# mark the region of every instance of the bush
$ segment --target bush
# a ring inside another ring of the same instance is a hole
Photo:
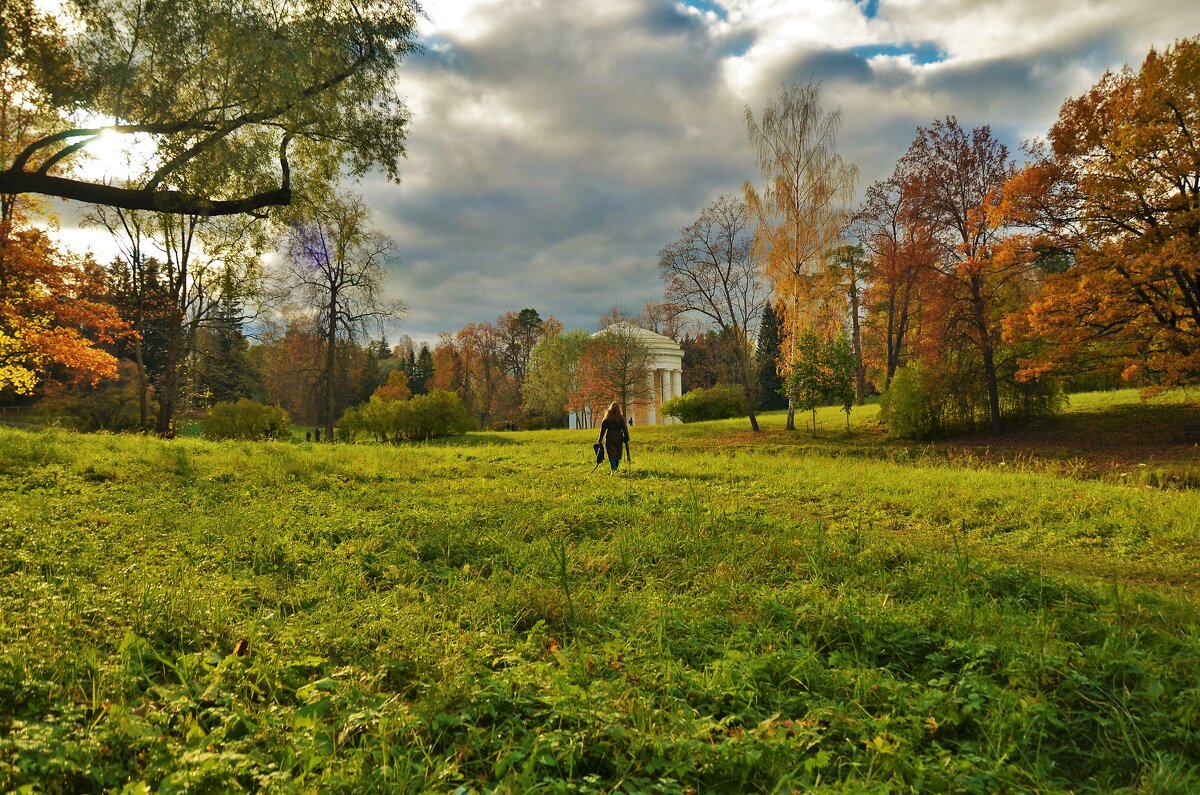
[[[131,363],[123,360],[118,366],[118,379],[102,381],[95,387],[79,386],[59,392],[47,398],[45,407],[64,412],[66,425],[82,431],[130,431],[138,429],[140,420],[140,403],[136,367]],[[153,424],[156,414],[156,402],[148,400],[148,423]]]
[[[942,410],[935,398],[936,389],[931,389],[923,367],[917,362],[898,370],[880,400],[880,418],[891,435],[901,438],[918,439],[928,437],[940,431]]]
[[[438,437],[461,434],[471,429],[471,421],[457,394],[441,390],[436,390],[424,395],[419,395],[405,401],[389,401],[373,396],[368,402],[347,410],[338,424],[339,429],[351,439],[369,436],[378,441],[422,441]]]
[[[880,398],[880,419],[892,436],[910,439],[923,439],[955,432],[969,432],[988,425],[989,411],[984,388],[975,374],[960,368],[936,369],[915,362],[897,371],[888,389]],[[1065,407],[1066,398],[1058,380],[1047,378],[1025,383],[1003,378],[1000,383],[1001,422],[1006,427],[1023,426],[1041,418],[1055,415]]]
[[[662,405],[661,410],[665,415],[677,417],[686,423],[747,416],[743,389],[738,386],[718,383],[715,387],[694,389],[681,396],[673,398]]]
[[[290,439],[290,418],[287,412],[280,407],[266,405],[244,398],[235,402],[223,402],[215,404],[209,409],[204,426],[204,432],[207,437],[215,439]]]

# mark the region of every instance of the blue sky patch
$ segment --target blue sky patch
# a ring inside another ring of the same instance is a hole
[[[910,44],[893,44],[869,45],[852,48],[851,52],[867,60],[878,55],[896,56],[911,55],[917,64],[928,64],[940,61],[945,58],[945,54],[933,42],[919,42]]]
[[[713,0],[684,0],[682,4],[704,12],[714,12],[720,20],[726,20],[728,15],[726,10],[720,3]],[[871,0],[871,2],[877,2],[877,0]]]
[[[879,0],[859,0],[858,4],[864,15],[868,19],[872,19],[876,17],[878,9]]]

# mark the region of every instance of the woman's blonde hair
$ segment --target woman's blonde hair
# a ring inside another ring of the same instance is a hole
[[[609,406],[605,419],[609,419],[614,417],[623,418],[621,408],[618,402],[614,401]]]

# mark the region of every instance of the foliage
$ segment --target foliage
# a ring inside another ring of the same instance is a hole
[[[117,359],[103,348],[130,331],[110,305],[96,299],[104,293],[99,270],[91,260],[81,259],[60,252],[41,229],[0,220],[0,394],[30,395],[42,382],[57,375],[68,382],[94,384],[117,376]]]
[[[697,388],[669,400],[659,408],[664,415],[677,417],[685,423],[741,417],[746,415],[744,391],[739,385],[719,384],[709,388]]]
[[[245,397],[234,402],[215,403],[207,412],[204,425],[205,436],[214,439],[289,439],[291,422],[288,413],[280,407],[261,404]]]
[[[358,176],[377,165],[392,180],[398,179],[408,115],[395,82],[394,69],[414,46],[417,7],[411,3],[377,0],[349,3],[297,0],[283,10],[271,0],[158,2],[72,0],[63,3],[64,35],[53,18],[27,14],[21,17],[32,32],[20,38],[25,46],[3,50],[7,59],[15,51],[14,68],[34,85],[30,94],[46,113],[75,113],[109,121],[108,125],[82,128],[65,120],[42,127],[30,145],[0,162],[0,194],[39,193],[129,209],[208,216],[246,213],[291,202],[293,181],[308,191],[314,184],[328,182],[344,162]],[[73,176],[53,178],[45,170],[68,162],[103,135],[127,135],[152,152],[144,172],[128,175],[129,185],[101,184]],[[31,4],[21,0],[3,5],[6,34],[12,6],[19,12]],[[47,39],[62,43],[45,53],[37,46]]]
[[[1144,370],[1166,385],[1200,382],[1200,224],[1196,221],[1200,199],[1200,160],[1196,135],[1200,121],[1200,36],[1180,40],[1162,53],[1152,49],[1136,72],[1129,68],[1105,74],[1086,94],[1066,101],[1048,137],[1051,147],[1010,184],[1005,196],[1014,213],[1043,232],[1036,244],[1068,265],[1046,275],[1045,289],[1026,317],[1013,321],[1010,333],[1013,337],[1042,339],[1047,343],[1024,362],[1023,375],[1034,376],[1048,372],[1075,372],[1117,361],[1131,378]]]
[[[376,394],[367,403],[347,409],[338,424],[338,429],[351,440],[367,437],[381,442],[424,441],[439,437],[463,434],[472,427],[471,419],[456,393],[443,390],[435,390],[427,394],[414,396],[409,400],[388,400]]]
[[[121,361],[118,365],[118,375],[116,379],[102,381],[96,385],[78,384],[72,387],[49,390],[41,406],[53,414],[62,413],[65,417],[64,424],[82,431],[105,431],[118,432],[138,430],[144,428],[140,413],[140,392],[136,367],[130,361]]]
[[[408,385],[408,375],[402,370],[396,369],[389,373],[387,382],[374,390],[373,395],[384,401],[404,401],[412,397],[412,392]]]
[[[590,339],[584,351],[577,373],[579,386],[577,395],[578,405],[592,409],[594,415],[599,415],[612,402],[619,402],[625,416],[630,417],[633,404],[648,401],[653,397],[653,387],[650,381],[652,355],[636,328],[621,321],[611,325]]]
[[[371,212],[359,196],[330,194],[313,197],[297,209],[296,216],[283,237],[289,272],[286,278],[292,293],[312,312],[314,329],[320,352],[317,379],[321,397],[318,414],[324,424],[327,439],[332,440],[337,409],[336,400],[338,389],[337,351],[342,342],[353,343],[387,320],[401,317],[407,309],[402,302],[385,299],[382,294],[384,276],[394,258],[393,241],[371,227]]]
[[[857,367],[849,340],[842,334],[829,338],[822,338],[813,327],[802,332],[797,342],[796,357],[785,381],[785,389],[795,408],[812,414],[814,436],[816,432],[816,408],[827,403],[835,403],[844,411],[848,429],[850,413],[855,401],[855,376]]]
[[[775,310],[773,301],[767,300],[764,305],[760,321],[756,352],[756,356],[759,366],[758,392],[763,410],[769,410],[786,408],[787,403],[782,376],[779,372],[781,357],[780,347],[782,338],[779,317]]]
[[[935,387],[928,383],[924,370],[920,362],[914,362],[897,371],[880,401],[880,419],[894,437],[909,439],[921,439],[938,434],[943,428],[943,408],[936,399]]]
[[[973,430],[988,418],[987,406],[970,397],[978,391],[963,387],[954,368],[927,367],[918,361],[901,368],[881,400],[881,421],[896,438],[923,439]],[[1065,406],[1066,399],[1059,381],[1049,377],[1019,382],[1013,379],[1004,379],[1000,397],[1001,411],[1007,426],[1019,427],[1060,413]]]
[[[526,409],[551,421],[561,418],[568,408],[576,406],[576,397],[579,387],[577,374],[581,358],[590,338],[584,330],[574,330],[566,333],[544,335],[533,348],[523,392]]]
[[[855,167],[844,162],[836,151],[836,135],[841,126],[841,111],[826,112],[821,105],[820,84],[810,81],[806,86],[785,83],[778,98],[768,102],[758,120],[747,105],[745,112],[746,127],[765,183],[760,191],[747,182],[744,188],[748,205],[757,222],[755,234],[782,323],[785,371],[795,362],[797,339],[804,329],[815,325],[828,334],[840,325],[843,302],[825,264],[828,253],[837,246],[848,219],[846,203],[850,200],[857,174]]]
[[[1092,479],[1037,463],[1054,445],[1009,451],[1009,458],[948,459],[946,447],[787,435],[780,416],[763,415],[764,432],[748,442],[744,420],[642,429],[629,475],[580,483],[590,430],[477,435],[426,445],[291,445],[0,430],[0,488],[5,496],[0,543],[0,790],[423,791],[858,792],[1195,791],[1200,740],[1194,671],[1200,666],[1200,629],[1193,599],[1200,491]],[[1091,395],[1097,422],[1124,423],[1140,402]],[[841,425],[833,408],[821,420]]]

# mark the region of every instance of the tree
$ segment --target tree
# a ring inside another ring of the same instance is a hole
[[[388,238],[370,228],[370,212],[359,197],[331,195],[319,202],[305,204],[300,215],[285,233],[285,245],[292,289],[314,316],[316,331],[323,355],[319,378],[322,393],[321,416],[328,441],[332,442],[335,421],[336,361],[338,342],[343,339],[352,342],[374,326],[381,329],[383,320],[400,317],[404,311],[403,303],[381,299],[383,273],[392,259],[392,243]]]
[[[830,329],[840,323],[840,317],[831,318],[827,310],[833,290],[823,266],[826,256],[837,244],[846,222],[845,204],[851,198],[857,170],[843,161],[836,151],[836,137],[841,125],[841,111],[827,112],[821,107],[819,83],[811,82],[804,86],[785,84],[777,100],[769,101],[758,120],[748,105],[745,110],[746,129],[765,183],[760,192],[747,182],[744,188],[749,208],[757,220],[757,235],[783,324],[784,369],[790,369],[797,357],[796,336],[806,327],[819,323]],[[794,406],[789,406],[787,429],[794,430]]]
[[[159,406],[154,431],[165,438],[174,435],[176,413],[186,382],[187,366],[194,356],[200,329],[213,321],[222,302],[256,292],[261,274],[259,258],[267,243],[260,222],[251,216],[207,218],[199,216],[156,213],[151,220],[154,244],[160,248],[165,260],[161,276],[168,297],[170,317],[165,326],[165,362],[155,389]],[[234,294],[222,295],[222,287],[235,290]]]
[[[56,106],[64,103],[69,95],[53,95],[48,87],[69,85],[78,81],[79,76],[66,56],[65,37],[60,24],[53,15],[40,11],[33,0],[6,0],[0,7],[0,165],[10,163],[28,146],[66,123],[66,111]],[[0,181],[0,223],[13,224],[18,213],[27,216],[36,209],[30,200],[16,191],[5,190]],[[46,174],[59,177],[64,167],[63,162],[47,163]]]
[[[57,124],[42,126],[27,144],[0,161],[0,195],[34,193],[123,208],[206,216],[252,212],[291,203],[293,183],[326,182],[344,160],[357,175],[377,165],[394,181],[403,155],[407,110],[397,91],[394,69],[413,48],[418,6],[402,0],[295,0],[283,8],[271,0],[156,2],[149,0],[67,0],[63,10],[71,16],[70,35],[64,35],[49,16],[33,12],[29,0],[4,3],[3,21],[7,41],[11,29],[16,46],[5,47],[3,69],[19,72],[33,87],[32,96],[45,115],[61,117]],[[152,149],[144,174],[131,175],[132,185],[107,184],[54,173],[102,136],[127,135]],[[106,121],[84,128],[60,121],[69,111]]]
[[[409,387],[407,375],[399,370],[393,370],[389,375],[387,382],[375,389],[372,396],[384,401],[401,401],[409,399],[413,395]]]
[[[866,397],[867,383],[862,348],[862,313],[866,270],[867,270],[862,247],[855,245],[846,245],[835,249],[830,258],[829,264],[835,280],[845,291],[850,327],[850,353],[853,359],[854,385],[854,402],[862,405]]]
[[[248,340],[243,330],[245,314],[235,275],[231,270],[226,270],[221,277],[220,296],[209,325],[198,329],[197,340],[192,353],[191,379],[194,384],[191,389],[193,396],[202,395],[205,408],[216,402],[232,403],[241,398],[251,398],[260,388],[260,376],[250,361]]]
[[[1200,36],[1180,40],[1162,53],[1151,50],[1136,73],[1130,68],[1105,73],[1089,92],[1065,102],[1049,135],[1050,151],[1034,149],[1039,158],[1010,183],[1006,197],[1015,213],[1042,232],[1037,244],[1052,266],[1028,317],[1029,331],[1050,343],[1022,365],[1023,378],[1066,368],[1072,362],[1086,365],[1115,360],[1124,364],[1131,375],[1144,368],[1165,385],[1197,382],[1200,375]]]
[[[578,372],[581,359],[590,339],[589,335],[582,329],[564,333],[550,334],[543,336],[533,349],[523,390],[524,404],[528,411],[543,416],[552,421],[559,418],[567,411],[576,411],[580,427],[582,427],[582,407],[577,398],[579,390]]]
[[[117,359],[105,349],[130,330],[111,305],[96,298],[104,296],[103,275],[96,263],[61,253],[42,230],[0,221],[0,392],[30,396],[39,385],[56,373],[69,382],[96,384],[102,379],[117,378]]]
[[[695,222],[681,230],[679,239],[660,250],[659,269],[668,302],[701,316],[730,338],[737,364],[736,381],[742,387],[746,410],[753,430],[759,431],[755,410],[758,398],[758,367],[751,340],[752,330],[758,320],[767,291],[759,275],[748,208],[742,200],[722,195],[706,208]]]
[[[585,349],[578,371],[580,402],[595,414],[611,402],[618,402],[627,418],[631,407],[635,402],[647,402],[653,399],[653,386],[650,381],[652,354],[640,335],[629,325],[616,322],[591,338]]]
[[[864,297],[866,308],[864,360],[873,362],[886,390],[900,367],[904,364],[913,330],[919,326],[920,290],[936,268],[936,255],[932,226],[924,216],[922,206],[905,190],[908,183],[905,160],[900,162],[891,177],[870,185],[853,221],[856,236],[867,257],[866,268],[867,286]]]
[[[109,266],[107,293],[110,301],[135,333],[118,344],[115,353],[133,361],[135,367],[139,407],[139,429],[144,432],[150,429],[149,401],[151,384],[160,380],[166,366],[167,345],[171,324],[177,320],[172,289],[166,278],[167,270],[162,260],[149,254],[155,219],[152,213],[98,207],[86,217],[86,222],[102,226],[109,232],[121,253]]]
[[[1017,247],[1000,247],[1009,224],[1002,211],[1001,198],[1004,185],[1012,171],[1007,148],[993,137],[987,125],[966,132],[953,116],[920,129],[904,158],[906,200],[922,208],[938,252],[938,277],[947,332],[969,343],[976,351],[987,399],[991,430],[998,434],[1002,428],[997,354],[1000,347],[1003,315],[1012,309],[1029,293],[1025,283],[1033,264]]]
[[[424,394],[430,391],[428,383],[435,373],[435,359],[427,343],[423,342],[415,358],[410,355],[411,364],[410,377],[410,385],[414,394]]]
[[[812,434],[816,437],[816,411],[819,406],[829,403],[837,405],[845,412],[848,431],[850,414],[855,401],[855,362],[851,342],[843,331],[831,337],[822,338],[815,328],[810,327],[802,332],[797,343],[798,354],[796,363],[789,373],[786,388],[794,404],[802,410],[812,412]]]
[[[758,391],[761,407],[766,410],[787,408],[787,400],[784,390],[783,380],[779,373],[781,333],[778,316],[774,309],[773,301],[768,300],[764,304],[760,319],[758,338],[756,346],[756,357],[759,366],[758,383]]]

